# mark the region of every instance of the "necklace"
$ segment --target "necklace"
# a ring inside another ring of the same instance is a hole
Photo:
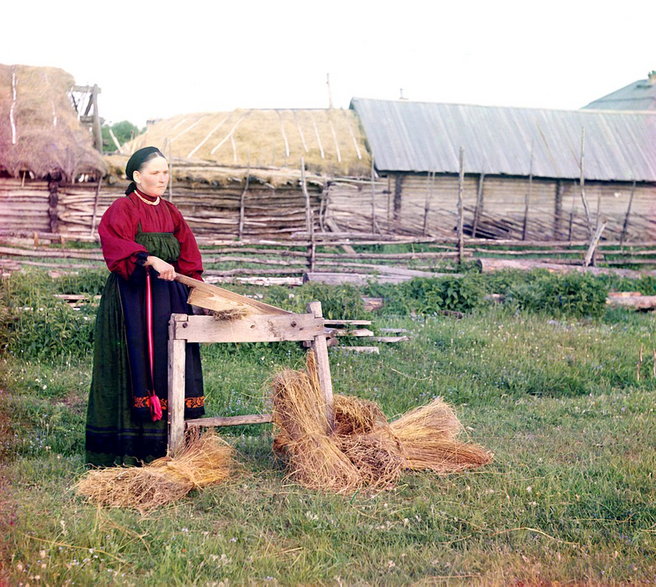
[[[152,206],[158,205],[160,201],[160,197],[158,196],[155,201],[151,201],[143,197],[139,194],[138,190],[133,191],[137,197],[145,203],[149,205],[154,205]]]

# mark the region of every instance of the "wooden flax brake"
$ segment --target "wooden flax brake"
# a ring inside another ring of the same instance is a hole
[[[193,316],[185,314],[172,314],[169,323],[168,406],[168,454],[173,456],[183,443],[185,426],[223,426],[271,422],[271,414],[261,414],[226,417],[214,417],[184,421],[185,359],[185,346],[189,343],[309,341],[316,357],[319,380],[325,399],[328,421],[333,422],[333,396],[327,347],[326,330],[320,302],[311,302],[308,306],[308,313],[302,314],[293,313],[282,309],[191,278],[176,274],[175,279],[190,287],[188,303],[214,311],[216,316]]]

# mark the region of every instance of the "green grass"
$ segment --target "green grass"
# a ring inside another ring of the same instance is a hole
[[[2,471],[9,481],[0,528],[5,580],[10,584],[77,584],[202,585],[236,583],[330,584],[440,582],[508,584],[514,582],[650,582],[656,575],[656,494],[655,483],[656,380],[652,375],[656,328],[652,316],[614,311],[597,320],[564,320],[494,308],[480,310],[460,320],[449,317],[378,317],[373,326],[409,328],[411,341],[381,348],[380,356],[330,350],[335,391],[378,401],[389,418],[440,395],[455,406],[468,437],[495,452],[495,463],[477,471],[444,477],[426,473],[405,474],[397,488],[374,495],[339,496],[306,490],[285,480],[284,469],[272,456],[270,427],[225,428],[222,433],[237,449],[245,470],[227,483],[195,493],[176,504],[144,517],[130,511],[99,509],[85,502],[70,488],[84,472],[82,453],[85,403],[90,371],[89,357],[36,363],[8,355],[1,364],[0,412],[11,417],[10,423],[0,421]],[[210,414],[244,414],[265,409],[267,379],[279,366],[301,366],[304,351],[295,344],[203,346],[204,372]],[[645,351],[639,378],[637,364],[641,346]]]

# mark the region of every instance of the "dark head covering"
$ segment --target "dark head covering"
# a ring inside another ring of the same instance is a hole
[[[156,157],[160,157],[165,158],[161,151],[155,147],[151,146],[148,146],[135,151],[128,161],[126,167],[125,171],[127,178],[131,182],[125,192],[126,195],[135,191],[137,186],[133,179],[133,173],[136,171],[140,171],[143,165],[148,161]]]

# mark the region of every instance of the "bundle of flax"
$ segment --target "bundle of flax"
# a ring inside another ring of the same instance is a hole
[[[230,474],[233,468],[233,448],[211,431],[202,435],[196,434],[189,437],[183,449],[174,457],[162,457],[142,467],[115,467],[93,470],[87,473],[75,486],[78,492],[97,504],[108,507],[122,507],[135,509],[144,514],[158,507],[180,500],[193,489],[200,488],[224,481]]]
[[[285,457],[292,479],[309,488],[331,490],[340,493],[351,493],[360,489],[377,490],[392,487],[404,469],[419,470],[429,469],[441,474],[459,471],[489,463],[492,457],[490,453],[478,446],[458,441],[455,436],[463,429],[452,408],[439,399],[408,413],[389,424],[379,406],[372,402],[338,394],[334,398],[334,425],[331,429],[318,379],[314,353],[309,351],[305,370],[284,370],[273,377],[273,420],[277,432],[274,442],[274,450]]]

